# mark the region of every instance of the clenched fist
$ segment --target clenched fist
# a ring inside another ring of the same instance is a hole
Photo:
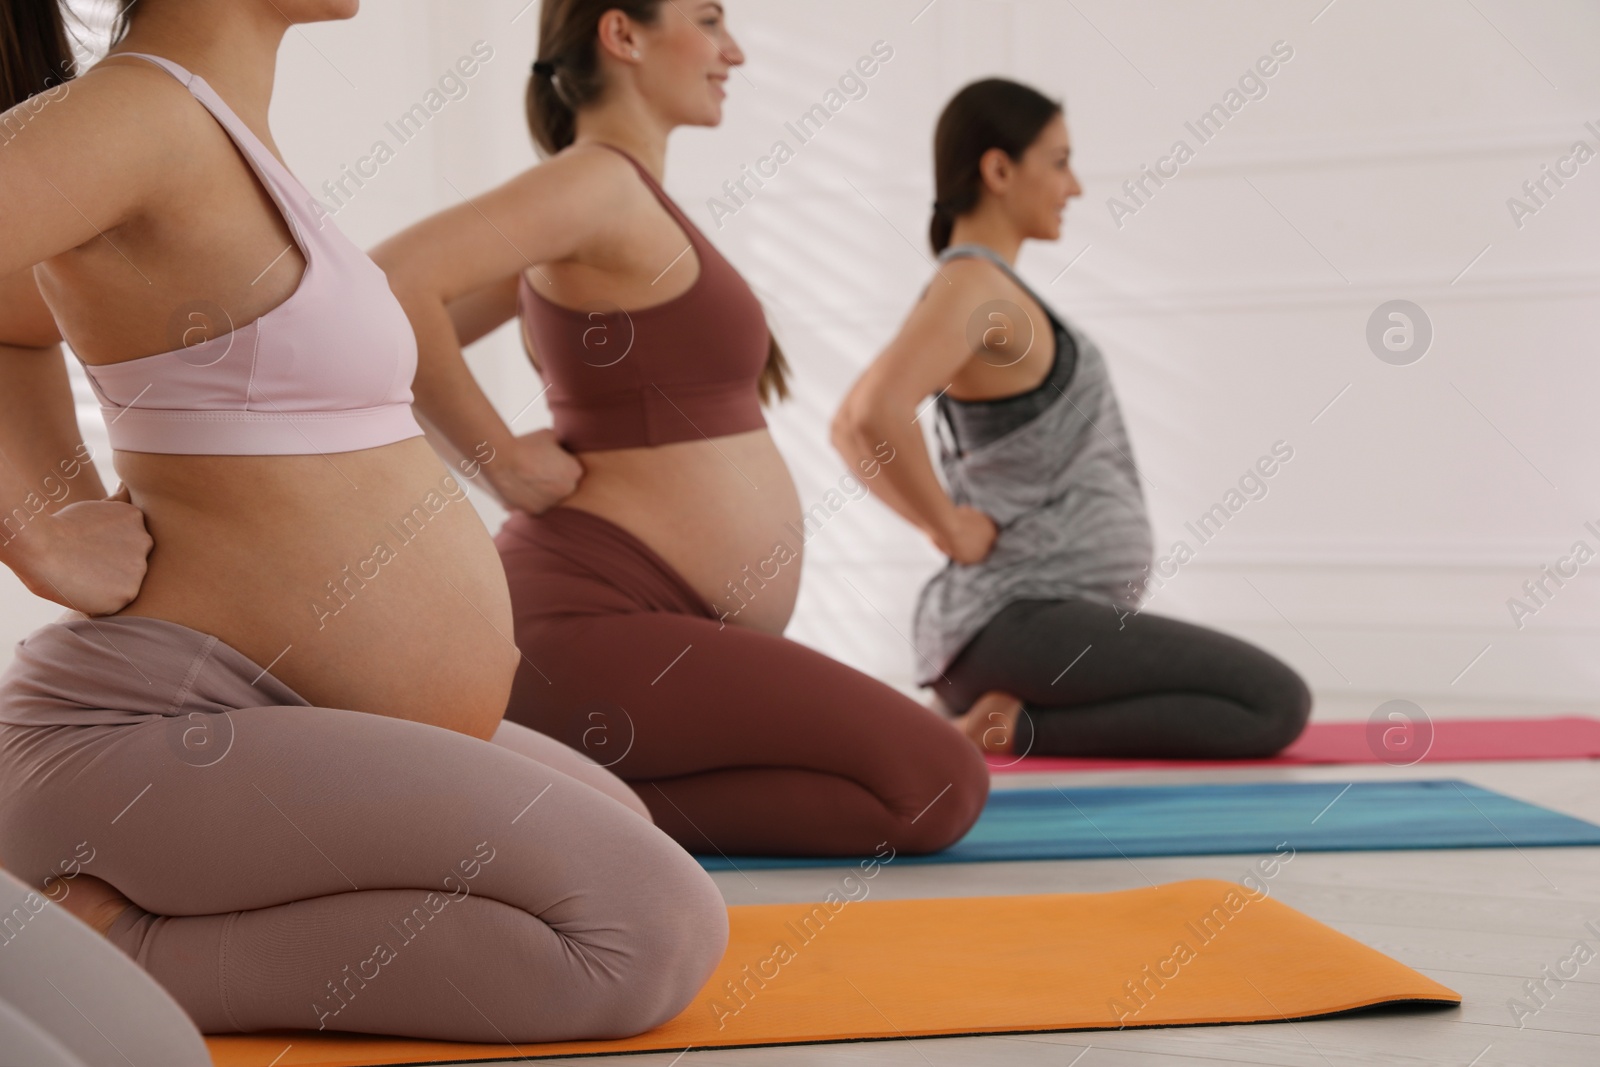
[[[515,438],[512,450],[484,468],[495,494],[507,507],[536,515],[552,507],[574,492],[585,471],[580,460],[561,446],[552,430],[543,429]]]
[[[136,599],[144,578],[153,541],[145,526],[143,512],[131,503],[125,487],[109,499],[73,503],[52,514],[39,516],[17,537],[13,569],[29,590],[41,597],[91,616],[117,612]]]
[[[954,518],[950,527],[934,540],[937,548],[957,564],[974,564],[982,561],[989,554],[998,535],[998,529],[992,518],[981,510],[962,505],[956,507]]]

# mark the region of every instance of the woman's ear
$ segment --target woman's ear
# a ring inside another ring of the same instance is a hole
[[[635,25],[625,13],[618,9],[612,9],[602,14],[597,27],[597,37],[601,49],[618,59],[635,56],[639,46]]]
[[[989,192],[997,196],[1004,195],[1016,167],[1015,163],[1003,148],[996,147],[988,149],[980,158],[979,169],[985,186]]]

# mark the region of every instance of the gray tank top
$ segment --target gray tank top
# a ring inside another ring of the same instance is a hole
[[[968,642],[1005,606],[1020,599],[1079,597],[1132,610],[1138,606],[1153,556],[1153,538],[1131,448],[1101,352],[1091,339],[1057,316],[997,253],[982,245],[969,244],[947,248],[939,261],[979,255],[995,263],[1042,307],[1057,332],[1069,335],[1076,358],[1067,385],[1051,384],[1052,400],[1033,417],[996,438],[958,449],[948,407],[941,405],[936,423],[944,481],[955,504],[981,509],[995,521],[999,533],[989,556],[974,566],[948,562],[920,591],[913,618],[914,676],[919,687],[933,683]],[[1064,668],[1072,650],[1063,650]]]

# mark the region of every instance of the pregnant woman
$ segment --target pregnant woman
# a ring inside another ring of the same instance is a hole
[[[678,125],[716,126],[730,70],[744,60],[714,0],[545,0],[528,104],[533,137],[548,160],[478,198],[422,222],[375,250],[419,337],[418,408],[461,454],[492,456],[482,470],[512,514],[496,539],[511,587],[521,662],[506,716],[593,755],[636,788],[658,825],[694,852],[793,854],[931,852],[955,842],[974,822],[988,794],[983,760],[950,724],[886,685],[781,636],[795,602],[801,564],[793,532],[802,522],[794,483],[766,428],[760,402],[784,391],[783,366],[756,295],[660,187],[668,134]],[[547,384],[555,430],[514,436],[462,362],[461,347],[520,313],[526,347]],[[886,450],[861,469],[896,463]],[[734,590],[734,611],[713,606]]]
[[[517,657],[503,572],[485,528],[427,444],[409,409],[416,340],[380,269],[314,211],[312,198],[281,161],[266,124],[277,50],[289,24],[353,16],[357,0],[141,0],[108,58],[76,80],[56,4],[10,1],[0,8],[12,140],[0,149],[0,325],[3,560],[31,590],[73,611],[25,638],[0,683],[0,863],[90,925],[154,976],[205,1033],[312,1028],[487,1042],[615,1037],[648,1029],[682,1010],[722,955],[728,920],[715,886],[616,777],[556,742],[501,720]],[[84,364],[107,421],[121,490],[107,499],[76,429],[60,345],[63,338]]]
[[[1111,757],[1224,758],[1269,756],[1298,737],[1309,715],[1310,695],[1296,672],[1263,650],[1214,630],[1135,611],[1152,554],[1151,534],[1132,452],[1103,358],[1092,340],[1051,311],[1011,267],[1025,239],[1058,240],[1065,204],[1081,191],[1070,167],[1070,144],[1060,105],[1016,82],[994,78],[969,85],[951,100],[938,122],[934,149],[937,190],[931,234],[939,271],[897,336],[855,384],[833,420],[833,444],[852,463],[886,440],[899,458],[870,484],[889,505],[926,534],[950,562],[922,589],[914,621],[917,675],[980,747],[992,753]],[[923,397],[938,392],[942,487],[914,419]]]

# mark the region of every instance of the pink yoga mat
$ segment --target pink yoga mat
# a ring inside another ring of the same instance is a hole
[[[1600,718],[1574,716],[1557,718],[1481,720],[1447,720],[1412,722],[1400,728],[1383,721],[1314,723],[1284,753],[1268,759],[1216,761],[988,756],[993,771],[1032,772],[1160,768],[1190,768],[1292,764],[1381,763],[1405,767],[1416,763],[1491,760],[1584,759],[1600,757]]]

